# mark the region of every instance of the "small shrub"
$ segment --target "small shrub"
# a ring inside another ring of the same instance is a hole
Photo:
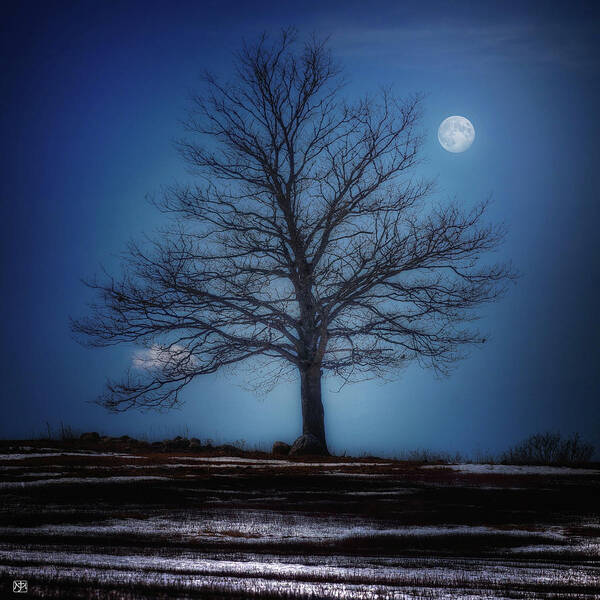
[[[501,460],[502,464],[514,464],[572,466],[580,465],[589,462],[594,452],[594,446],[582,441],[579,434],[574,434],[564,440],[559,433],[546,432],[531,436],[516,446],[510,449],[502,455]]]
[[[79,435],[75,432],[70,425],[66,425],[61,421],[60,425],[61,429],[60,434],[60,440],[64,441],[68,441],[73,440]]]
[[[438,463],[460,463],[464,461],[464,457],[459,453],[453,454],[445,452],[439,452],[426,449],[418,449],[414,450],[401,452],[397,458],[401,460],[405,460],[413,462],[437,464]]]

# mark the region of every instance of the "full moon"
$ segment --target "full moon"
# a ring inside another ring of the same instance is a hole
[[[453,153],[460,153],[466,151],[472,144],[475,138],[475,131],[471,122],[463,116],[450,116],[445,119],[438,128],[438,139],[442,147],[446,150]]]

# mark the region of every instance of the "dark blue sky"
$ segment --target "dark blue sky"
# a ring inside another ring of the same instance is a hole
[[[198,87],[200,73],[207,68],[226,76],[241,40],[294,24],[303,35],[316,31],[330,36],[332,51],[347,69],[349,97],[390,83],[398,93],[427,93],[423,127],[428,136],[421,174],[437,177],[439,199],[455,197],[467,207],[492,193],[491,219],[505,221],[511,231],[499,254],[514,261],[523,276],[505,299],[482,310],[481,326],[490,339],[445,380],[415,366],[392,383],[364,382],[335,393],[336,381],[326,383],[325,404],[330,446],[335,451],[390,453],[418,447],[455,451],[500,450],[529,434],[549,429],[569,433],[577,430],[600,447],[599,320],[600,254],[598,250],[600,166],[598,13],[595,2],[261,2],[17,2],[5,8],[1,26],[3,95],[0,123],[3,143],[1,190],[2,379],[0,436],[25,437],[62,422],[78,429],[154,437],[183,433],[226,441],[241,439],[266,447],[275,439],[293,440],[300,432],[299,384],[283,384],[263,399],[243,389],[241,377],[219,375],[198,380],[185,392],[186,406],[168,414],[144,413],[113,415],[88,402],[101,392],[105,376],[119,377],[131,362],[133,348],[85,350],[72,340],[67,317],[83,315],[90,296],[79,280],[98,272],[100,264],[115,269],[127,240],[158,227],[162,220],[143,198],[164,185],[187,176],[171,142],[180,135],[189,92]],[[464,155],[445,152],[435,139],[439,122],[453,113],[468,117],[476,127],[476,141]]]

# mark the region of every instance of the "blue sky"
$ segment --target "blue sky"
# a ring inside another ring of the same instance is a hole
[[[510,231],[499,257],[513,260],[523,276],[505,299],[482,309],[480,327],[490,339],[443,380],[415,366],[390,383],[371,381],[337,390],[335,380],[325,384],[326,423],[331,447],[337,451],[389,454],[417,447],[467,452],[500,450],[529,434],[550,429],[567,433],[578,431],[600,447],[600,387],[598,376],[600,258],[598,250],[599,122],[596,114],[599,96],[598,12],[594,3],[510,2],[94,2],[10,3],[2,24],[3,109],[0,118],[4,146],[1,185],[2,378],[0,436],[26,437],[63,422],[77,429],[156,437],[183,433],[226,441],[241,439],[267,448],[274,439],[293,440],[300,432],[299,384],[283,384],[262,399],[243,388],[243,377],[227,374],[199,379],[184,393],[185,406],[168,414],[132,413],[113,415],[90,403],[101,391],[106,376],[118,377],[130,364],[134,348],[83,349],[71,338],[67,318],[84,314],[90,295],[79,280],[98,272],[101,264],[115,270],[127,241],[160,226],[161,219],[144,198],[187,174],[171,143],[179,135],[190,91],[198,88],[200,75],[206,68],[227,77],[241,39],[293,25],[303,34],[329,35],[331,48],[346,70],[349,98],[391,83],[398,94],[425,93],[423,129],[427,137],[421,174],[437,178],[437,199],[455,198],[467,207],[492,194],[491,219],[505,221]],[[476,141],[465,154],[451,154],[440,148],[435,135],[440,122],[453,113],[468,117],[476,128]]]

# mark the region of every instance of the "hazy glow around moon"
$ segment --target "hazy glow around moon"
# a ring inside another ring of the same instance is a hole
[[[442,147],[446,150],[453,153],[458,153],[466,151],[472,144],[475,138],[475,131],[471,122],[463,116],[450,116],[443,121],[439,127],[438,132],[438,139]]]

